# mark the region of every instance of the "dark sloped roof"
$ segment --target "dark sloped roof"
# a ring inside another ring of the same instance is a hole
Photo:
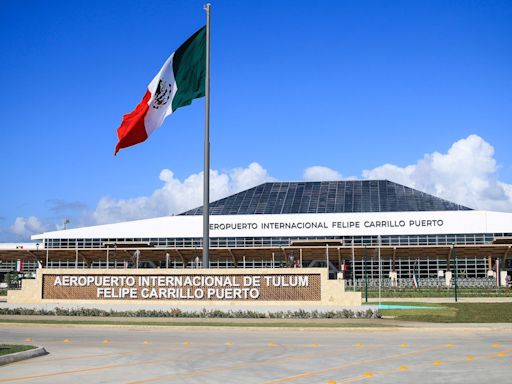
[[[351,180],[347,181],[307,182],[269,182],[210,203],[210,215],[270,214],[313,213],[346,213],[371,212],[424,211],[438,211],[471,210],[469,208],[387,180]],[[183,213],[180,215],[202,215],[202,206]]]

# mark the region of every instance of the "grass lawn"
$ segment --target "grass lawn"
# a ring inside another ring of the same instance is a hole
[[[396,320],[416,321],[446,323],[512,323],[512,304],[508,303],[451,303],[443,304],[421,303],[407,303],[406,305],[422,306],[429,307],[437,307],[440,309],[393,309],[381,310],[382,316],[394,316]],[[387,302],[383,304],[397,304],[404,305],[404,303],[393,303]]]
[[[35,347],[34,346],[22,345],[12,345],[0,344],[0,356],[18,352],[26,351],[27,350],[34,349]]]
[[[443,288],[436,289],[430,288],[423,288],[418,288],[384,289],[381,292],[381,297],[386,298],[395,298],[436,297],[454,297],[454,292],[453,288],[449,289]],[[459,288],[458,293],[459,297],[512,297],[512,289],[506,288],[494,289],[490,288],[486,289],[480,288]],[[368,290],[368,298],[378,298],[378,290],[371,289],[373,290]],[[364,290],[356,290],[362,293],[363,299],[365,294]]]

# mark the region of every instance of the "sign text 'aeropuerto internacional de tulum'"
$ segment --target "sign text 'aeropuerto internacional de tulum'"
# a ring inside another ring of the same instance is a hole
[[[319,274],[245,274],[209,275],[196,274],[186,275],[91,275],[83,274],[55,275],[49,274],[43,276],[43,299],[90,300],[182,300],[253,301],[316,301],[321,299],[321,279]]]

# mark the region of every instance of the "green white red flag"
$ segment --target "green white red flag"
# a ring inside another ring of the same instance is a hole
[[[115,151],[115,156],[120,149],[135,145],[146,140],[155,130],[161,126],[165,118],[181,107],[191,104],[192,100],[205,96],[206,46],[206,27],[202,27],[195,33],[168,58],[159,72],[150,83],[142,100],[133,111],[123,116],[123,120],[117,131],[118,141]]]

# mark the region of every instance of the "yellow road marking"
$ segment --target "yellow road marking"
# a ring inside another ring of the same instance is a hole
[[[152,364],[162,362],[167,362],[170,360],[166,358],[167,359],[152,360],[141,362],[135,362],[124,364],[116,364],[97,367],[86,368],[64,371],[35,375],[16,377],[12,378],[0,379],[0,383],[9,382],[29,380],[64,375],[78,373],[106,370],[107,369],[120,368],[138,365]]]
[[[68,343],[72,341],[71,340],[67,338],[63,340],[64,343]]]
[[[500,352],[495,355],[499,357],[504,357],[508,355],[504,352]]]
[[[406,366],[401,366],[397,369],[393,369],[386,371],[378,372],[374,373],[370,372],[371,375],[363,374],[357,376],[345,378],[338,382],[339,384],[352,382],[359,381],[366,379],[369,377],[376,376],[381,376],[389,374],[398,372],[399,371],[408,371],[410,367]]]
[[[103,344],[107,344],[111,342],[110,341],[109,339],[104,339],[103,342]]]
[[[240,368],[249,367],[247,366],[258,365],[256,364],[239,363],[232,366],[225,366],[208,368],[197,370],[172,373],[166,374],[161,376],[144,379],[133,381],[128,382],[128,384],[139,384],[165,380],[174,377],[195,376],[213,373],[214,372],[230,370]],[[249,353],[252,351],[252,353],[257,352],[264,352],[267,348],[257,348],[252,347],[244,349]],[[235,355],[239,356],[243,352],[239,350],[230,353],[222,354],[222,357],[225,358],[226,356]],[[205,358],[209,356],[217,356],[219,355],[218,351],[207,355],[196,357],[199,358]],[[273,362],[277,359],[274,358],[269,358],[268,361]],[[185,357],[180,360],[185,360],[189,359],[189,357]]]
[[[339,384],[360,381],[367,378],[364,374],[358,376],[345,378],[340,381],[336,382]],[[442,362],[444,363],[442,363],[438,361],[433,363],[438,363],[438,365],[442,364],[451,363],[456,364],[465,362],[462,360],[458,359],[454,361]],[[389,370],[391,371],[376,372],[375,375],[380,375],[378,376],[394,373],[397,371],[395,370]],[[399,371],[405,371],[409,370],[409,367],[405,366],[400,366],[398,370]],[[497,355],[491,354],[489,354],[484,357],[480,358],[481,359],[487,359],[491,358]],[[465,360],[468,360],[468,357],[475,358],[472,356],[466,356]],[[425,363],[419,363],[420,366],[425,366]]]
[[[164,359],[160,359],[129,363],[108,365],[97,367],[87,368],[65,371],[36,375],[17,377],[5,379],[0,379],[0,383],[7,382],[11,382],[28,380],[55,376],[59,376],[78,373],[120,368],[132,366],[151,364],[157,364],[163,362],[168,361],[168,358]],[[179,373],[178,376],[193,376],[200,375],[206,373],[218,371],[238,369],[246,367],[250,367],[256,365],[262,365],[270,363],[275,363],[276,360],[286,361],[287,360],[307,359],[311,356],[318,356],[318,353],[312,353],[303,353],[299,356],[290,356],[282,359],[270,358],[254,363],[245,364],[245,363],[230,367],[216,367],[212,369],[202,370],[205,372],[197,371]],[[207,355],[206,356],[218,355],[218,351]],[[234,351],[230,354],[240,354],[240,350]],[[190,357],[184,357],[179,360],[188,360]],[[163,377],[176,376],[176,374],[171,374]],[[162,379],[157,377],[156,381],[160,380]],[[253,347],[248,350],[254,350],[254,347]],[[260,352],[265,350],[260,348]],[[148,381],[155,381],[155,379],[152,379]],[[223,354],[223,357],[227,355],[229,354]],[[85,356],[89,358],[93,356]],[[347,347],[348,351],[351,348]],[[148,382],[146,380],[141,382]]]
[[[148,345],[149,344],[151,343],[147,340],[144,340],[143,343],[144,344]]]
[[[498,348],[502,345],[498,342],[496,342],[492,344],[492,347],[494,348]]]
[[[438,366],[442,364],[442,362],[440,361],[435,361],[431,364],[434,365]]]
[[[475,359],[474,356],[469,355],[465,357],[465,361],[466,360],[470,361]]]
[[[333,352],[318,353],[316,350],[315,352],[305,353],[298,355],[289,356],[281,358],[272,357],[248,363],[239,363],[228,366],[215,367],[198,370],[173,373],[155,377],[130,382],[127,384],[139,384],[162,381],[167,382],[170,378],[177,377],[192,377],[211,374],[215,372],[230,371],[239,369],[265,365],[269,364],[274,364],[278,361],[281,363],[289,361],[293,361],[308,360],[310,357],[331,356]],[[350,347],[337,349],[337,352],[344,351],[351,351]],[[234,354],[238,355],[241,353],[234,350],[231,354]],[[224,358],[230,354],[224,354],[221,356]],[[210,354],[213,355],[218,356],[218,352]],[[258,351],[265,352],[266,348],[262,349]]]
[[[231,346],[234,344],[230,341],[229,341],[224,344],[227,346]]]
[[[372,372],[366,372],[361,375],[364,377],[373,377],[375,374]]]
[[[328,380],[327,383],[328,384],[337,384],[336,381],[332,380]]]
[[[77,360],[100,357],[117,356],[122,356],[139,354],[140,350],[135,351],[119,352],[114,353],[96,354],[92,354],[69,357],[61,358],[52,358],[52,355],[47,356],[42,358],[42,360],[36,360],[46,366],[49,363],[57,361],[70,360]],[[171,347],[167,346],[165,347],[152,347],[152,352],[159,351],[168,351],[172,349],[175,350],[179,347]],[[26,380],[25,378],[21,377],[16,377],[6,380],[0,380],[0,382],[4,382]],[[16,365],[34,364],[35,362],[31,360],[27,360],[25,361],[21,361],[16,363]],[[188,360],[190,357],[183,357],[174,359],[176,361]],[[217,352],[209,354],[203,356],[206,357],[218,354]],[[49,376],[62,374],[56,371],[56,373],[48,374]],[[139,363],[135,363],[131,364],[126,364],[129,366],[133,365],[137,365]]]
[[[36,360],[44,365],[58,361],[73,360],[78,360],[90,358],[102,357],[113,356],[118,356],[131,355],[136,354],[133,352],[119,352],[115,353],[93,354],[84,355],[69,357],[59,358],[53,358],[49,354],[46,359],[42,360]],[[16,365],[34,364],[35,362],[30,359],[30,360],[21,361],[16,363]]]
[[[374,359],[362,360],[333,367],[317,371],[309,372],[297,375],[275,379],[270,381],[266,382],[266,384],[270,384],[286,382],[294,381],[296,380],[314,376],[334,371],[342,370],[346,368],[356,366],[388,360],[416,354],[419,354],[443,348],[441,347],[430,347],[419,350],[407,352],[396,354]]]
[[[402,347],[407,347],[410,345],[406,343],[403,343],[399,345]]]
[[[28,342],[32,342],[32,338],[27,338],[23,341]]]
[[[190,344],[190,342],[186,341],[185,340],[182,344],[185,346],[189,346]]]
[[[320,345],[317,343],[313,343],[312,342],[311,347],[317,347]]]
[[[35,375],[25,376],[6,378],[1,378],[0,383],[1,383],[30,380],[48,377],[59,376],[71,374],[95,371],[99,371],[111,369],[128,367],[141,365],[156,364],[169,361],[169,358],[161,359],[150,360],[139,362],[134,362],[101,366],[97,367],[75,369],[75,370],[62,371],[50,373]],[[213,353],[205,354],[201,356],[198,356],[198,358],[203,358],[211,356],[218,355],[218,351]],[[191,359],[187,356],[179,358],[173,360],[175,361],[181,361]],[[240,350],[232,353],[233,354],[235,353],[240,354]],[[263,349],[259,348],[261,349],[256,349],[256,351],[263,351]],[[256,348],[252,347],[247,349],[253,350]],[[128,352],[125,354],[133,354],[132,352]],[[102,355],[105,356],[106,354]]]
[[[216,372],[221,371],[231,370],[231,367],[226,367],[223,366],[219,367],[215,367],[198,370],[179,372],[174,373],[166,374],[162,376],[128,382],[128,384],[139,384],[160,381],[171,378],[171,377],[196,376],[205,375]],[[225,358],[234,355],[239,356],[244,353],[255,353],[264,352],[267,348],[258,348],[254,347],[248,347],[227,353],[222,354],[222,357]],[[197,355],[197,359],[205,359],[212,356],[218,357],[219,353],[217,352],[213,352],[211,353],[198,356]],[[184,356],[180,359],[174,359],[174,361],[187,361],[191,358],[187,356]],[[243,368],[251,365],[252,364],[240,363],[237,365]],[[276,359],[271,357],[268,361],[274,362]]]
[[[364,345],[361,343],[357,343],[356,342],[355,347],[361,347]]]
[[[448,345],[447,343],[447,347],[451,347],[449,348],[454,347],[454,344],[449,343]]]

